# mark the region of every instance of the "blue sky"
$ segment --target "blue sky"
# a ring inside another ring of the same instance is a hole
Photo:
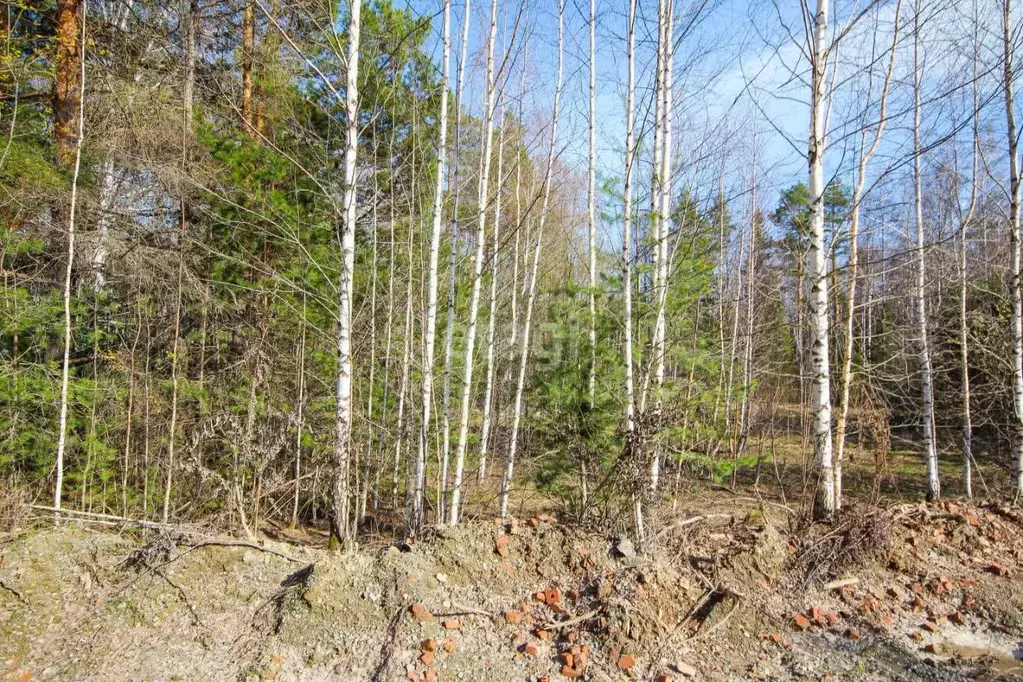
[[[750,0],[709,0],[697,13],[694,0],[676,0],[680,29],[698,16],[676,51],[674,131],[677,188],[690,185],[706,198],[716,190],[722,169],[735,214],[739,214],[752,167],[755,137],[759,206],[770,211],[781,189],[804,180],[808,116],[804,24],[800,4]],[[891,40],[896,0],[886,0],[845,35],[838,54],[837,93],[831,107],[826,173],[851,183],[867,89],[862,67],[873,59],[878,63],[871,88],[875,97]],[[972,66],[971,46],[962,37],[968,33],[974,0],[962,0],[957,4],[926,4],[921,51],[924,65],[924,142],[941,138],[965,119],[969,90],[963,86]],[[626,65],[626,0],[597,0],[597,148],[599,177],[621,177],[623,171]],[[567,0],[565,14],[565,87],[562,101],[561,162],[585,174],[587,161],[588,51],[588,0]],[[890,122],[870,173],[872,182],[881,176],[902,177],[909,171],[912,43],[906,21],[913,13],[913,0],[903,0],[901,34],[889,107]],[[556,63],[557,1],[528,0],[527,118],[542,126],[550,117]],[[650,96],[656,33],[656,0],[641,0],[637,28],[637,122],[644,127]],[[464,108],[480,112],[483,54],[491,7],[487,0],[473,0]],[[996,95],[997,73],[982,78],[982,96],[990,98],[985,125],[996,140],[1004,111]],[[999,19],[989,0],[981,0],[982,22],[989,44],[983,59],[991,66],[997,62]],[[415,13],[436,16],[430,47],[439,63],[442,0],[410,0]],[[498,49],[505,48],[518,3],[501,0]],[[457,0],[452,11],[452,80],[455,72],[464,1]],[[832,24],[840,30],[864,3],[839,4]],[[517,65],[507,89],[509,106],[516,107],[520,73]],[[648,160],[637,168],[640,183],[649,177]],[[868,108],[867,120],[876,120],[876,103]],[[537,153],[546,149],[546,136],[540,136]]]

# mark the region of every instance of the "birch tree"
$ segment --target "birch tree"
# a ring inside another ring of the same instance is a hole
[[[455,468],[452,488],[449,521],[451,525],[457,525],[459,518],[459,508],[468,434],[476,333],[486,242],[486,222],[494,126],[496,89],[494,73],[494,51],[496,42],[498,1],[492,0],[485,72],[485,83],[483,115],[483,152],[478,193],[476,248],[467,330],[458,437],[455,453]]]
[[[438,263],[443,214],[443,202],[447,156],[447,120],[450,49],[451,0],[445,0],[443,12],[443,39],[442,72],[436,179],[434,189],[432,223],[428,271],[426,325],[424,344],[425,351],[422,373],[422,408],[420,449],[417,461],[412,517],[410,523],[413,535],[421,529],[426,462],[425,446],[428,440],[432,401],[438,286]]]
[[[545,225],[548,215],[550,201],[551,179],[557,149],[559,113],[563,79],[564,23],[564,0],[558,0],[558,46],[557,71],[551,125],[551,136],[542,184],[542,203],[535,236],[536,244],[534,249],[519,349],[519,368],[515,391],[509,447],[501,483],[500,504],[500,517],[507,517],[517,452],[519,431],[521,424],[523,396],[529,353],[529,346],[532,318],[536,295],[536,286]]]
[[[74,131],[56,125],[54,132],[58,142],[58,162],[68,157],[67,144],[72,139],[73,159],[72,176],[67,223],[67,244],[63,291],[64,328],[58,440],[55,467],[54,508],[60,510],[62,502],[64,463],[68,425],[68,397],[70,374],[70,355],[72,331],[71,306],[72,276],[75,253],[75,231],[84,126],[85,88],[85,21],[87,14],[87,0],[70,0],[62,0],[58,7],[58,56],[57,89],[58,101],[77,103],[77,116]],[[66,120],[61,126],[69,125]]]
[[[808,151],[810,215],[808,261],[807,268],[811,283],[810,307],[812,392],[811,398],[816,486],[815,514],[821,517],[831,516],[836,511],[832,451],[829,342],[829,319],[827,265],[824,240],[824,198],[823,159],[825,151],[825,86],[828,55],[826,36],[828,24],[829,0],[817,0],[809,57],[812,71],[811,84],[809,145]]]
[[[349,472],[351,450],[352,410],[352,320],[356,214],[356,169],[358,138],[358,77],[361,0],[351,0],[347,48],[346,81],[346,144],[344,160],[343,201],[339,230],[341,249],[341,266],[338,290],[338,318],[337,349],[338,365],[335,394],[336,402],[335,434],[333,456],[331,515],[331,534],[341,548],[354,542],[350,525],[350,505]]]
[[[852,203],[849,232],[848,278],[844,327],[844,344],[840,382],[840,406],[835,435],[834,488],[836,510],[842,506],[842,469],[846,438],[846,429],[853,375],[854,328],[859,259],[859,225],[868,165],[878,149],[886,123],[888,97],[898,48],[901,0],[897,0],[893,22],[893,31],[888,62],[879,98],[878,122],[874,127],[869,146],[867,142],[869,129],[865,126],[860,134],[859,149],[855,183],[851,199]],[[869,106],[870,94],[868,86],[867,102]]]
[[[920,59],[920,2],[917,0],[914,13],[913,60],[913,174],[916,239],[916,254],[915,311],[920,357],[922,414],[921,419],[922,445],[927,472],[926,496],[928,501],[934,501],[940,498],[940,486],[934,428],[933,370],[930,348],[926,291],[926,267],[921,168],[921,146],[920,142],[922,71]]]
[[[1009,169],[1009,221],[1011,260],[1011,329],[1013,385],[1013,406],[1015,417],[1013,425],[1013,465],[1015,472],[1015,485],[1017,494],[1023,493],[1023,287],[1021,268],[1021,188],[1016,125],[1015,118],[1013,50],[1014,33],[1011,22],[1011,0],[1004,0],[1002,20],[1003,26],[1003,87],[1006,116],[1007,146]]]
[[[455,152],[452,170],[452,210],[449,228],[448,296],[447,307],[447,324],[445,338],[444,363],[443,429],[442,440],[442,471],[447,472],[450,453],[450,407],[453,352],[453,342],[456,308],[456,287],[458,243],[457,238],[461,188],[459,174],[461,166],[460,150],[461,134],[461,116],[465,69],[469,36],[471,0],[465,0],[462,23],[462,30],[459,65],[456,79],[455,102]],[[441,481],[442,493],[446,493],[446,477]]]
[[[622,267],[624,319],[624,367],[626,452],[631,452],[635,433],[635,415],[636,411],[633,370],[632,258],[631,246],[632,242],[632,182],[635,158],[634,129],[635,69],[635,28],[637,0],[630,0],[629,7],[627,33],[627,81],[625,167],[623,203]]]

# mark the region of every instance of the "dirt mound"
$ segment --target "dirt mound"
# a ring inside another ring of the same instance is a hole
[[[7,538],[0,549],[0,679],[414,680],[703,679],[921,679],[949,680],[1014,674],[1019,638],[1023,635],[1019,512],[1010,508],[951,505],[901,507],[847,515],[828,526],[803,527],[796,536],[785,509],[738,509],[728,500],[701,500],[699,507],[664,516],[654,525],[643,554],[633,552],[633,538],[604,536],[564,525],[544,515],[513,523],[476,523],[438,530],[431,541],[339,556],[320,549],[267,542],[264,549],[179,536],[135,537],[68,527],[40,529]]]

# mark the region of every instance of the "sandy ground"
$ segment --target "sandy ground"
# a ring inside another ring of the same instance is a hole
[[[263,549],[210,543],[211,536],[44,525],[7,534],[0,541],[0,680],[510,680],[947,680],[1023,678],[1023,513],[1006,505],[900,505],[880,510],[850,509],[832,524],[804,527],[781,505],[760,505],[721,494],[657,519],[644,552],[633,555],[628,541],[565,525],[543,515],[508,523],[483,521],[440,530],[414,547],[382,546],[339,556],[314,545],[263,540]]]

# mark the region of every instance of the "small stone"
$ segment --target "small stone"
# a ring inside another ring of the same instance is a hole
[[[698,671],[694,666],[678,660],[674,665],[675,670],[680,674],[685,677],[693,678],[697,676]]]
[[[435,577],[438,582],[444,584],[448,582],[448,578],[446,574],[442,573],[438,573]]]
[[[924,630],[933,633],[937,632],[939,628],[938,624],[932,621],[925,621],[920,627]]]
[[[861,639],[861,636],[859,632],[856,628],[848,628],[845,632],[845,637],[850,640],[857,641]]]
[[[614,540],[614,554],[619,558],[631,558],[636,556],[636,550],[631,540],[626,537],[619,537]]]
[[[924,652],[937,655],[941,655],[943,651],[942,646],[938,643],[929,643],[922,648]]]
[[[965,616],[961,612],[957,611],[949,615],[948,619],[955,624],[960,626],[965,625]]]

